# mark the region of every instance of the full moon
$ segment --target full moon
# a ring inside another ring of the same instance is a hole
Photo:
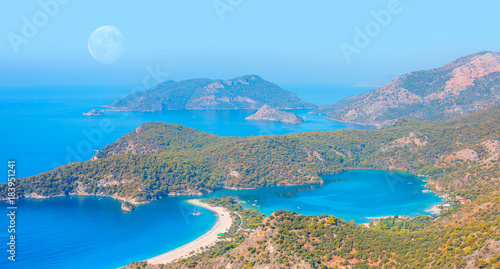
[[[124,39],[120,30],[113,26],[102,26],[94,31],[91,35],[88,42],[88,48],[90,53],[93,58],[99,62],[106,64],[111,64],[117,62],[121,58],[125,51],[125,48],[123,42]]]

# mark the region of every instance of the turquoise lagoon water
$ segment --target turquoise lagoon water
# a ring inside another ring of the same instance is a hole
[[[173,111],[162,113],[134,113],[114,112],[99,118],[83,117],[81,113],[108,103],[122,95],[127,86],[95,87],[1,89],[0,123],[3,127],[0,137],[0,164],[12,159],[17,161],[18,176],[29,176],[52,169],[65,163],[89,159],[98,150],[144,123],[151,120],[177,123],[222,136],[244,136],[268,134],[282,134],[318,130],[334,130],[348,128],[361,128],[327,120],[321,116],[309,115],[307,110],[294,111],[307,119],[303,125],[294,126],[285,124],[243,120],[256,111]],[[18,203],[16,232],[17,240],[17,262],[7,261],[7,231],[8,221],[6,207],[1,207],[0,228],[0,268],[114,268],[155,256],[183,245],[209,230],[216,220],[210,212],[200,208],[204,215],[197,217],[188,214],[195,208],[184,201],[188,198],[169,198],[141,206],[131,213],[122,212],[118,202],[108,198],[90,197],[63,197],[44,200],[23,200]],[[432,194],[422,194],[421,180],[411,175],[378,171],[350,171],[339,175],[325,176],[325,185],[281,187],[236,191],[223,190],[206,196],[237,195],[244,201],[249,201],[244,206],[257,208],[268,215],[278,209],[289,209],[304,214],[330,214],[359,223],[366,222],[365,216],[382,216],[392,214],[416,215],[440,201]],[[294,90],[305,100],[321,104],[330,103],[363,90],[358,88],[322,86],[318,91],[306,86],[297,86]],[[6,165],[0,165],[0,173],[7,175]],[[0,177],[0,182],[5,182],[6,177]]]
[[[354,220],[357,224],[370,222],[369,217],[379,217],[391,215],[401,215],[416,216],[422,214],[429,214],[428,210],[433,206],[442,203],[441,199],[432,193],[422,193],[426,189],[423,185],[424,178],[416,176],[410,173],[389,171],[371,170],[352,170],[343,173],[323,176],[324,183],[304,186],[285,186],[246,190],[221,190],[210,195],[216,197],[234,195],[239,197],[244,203],[244,207],[257,209],[268,215],[280,209],[286,209],[306,215],[313,215],[330,214],[348,221]]]

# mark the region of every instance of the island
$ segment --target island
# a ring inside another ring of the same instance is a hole
[[[103,116],[104,114],[102,110],[96,109],[92,109],[92,110],[86,113],[82,113],[82,115],[89,116]]]
[[[180,81],[179,82],[170,80],[158,84],[149,89],[133,93],[121,99],[115,101],[105,106],[108,110],[123,111],[156,112],[174,110],[227,110],[258,109],[266,104],[279,109],[313,109],[318,108],[313,104],[303,101],[294,93],[287,91],[275,84],[265,80],[256,75],[248,75],[227,80],[213,79],[207,79],[203,78]]]
[[[260,120],[275,121],[284,123],[295,124],[299,124],[304,122],[304,119],[294,113],[281,111],[271,107],[267,105],[264,105],[254,114],[246,118],[246,120]]]
[[[132,212],[135,208],[136,207],[132,204],[128,202],[122,202],[121,207],[122,210],[126,212]]]

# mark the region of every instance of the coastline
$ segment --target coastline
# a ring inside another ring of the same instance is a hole
[[[165,197],[155,198],[144,201],[136,201],[135,198],[126,198],[118,196],[115,194],[111,195],[105,194],[74,193],[51,195],[46,196],[33,193],[20,197],[15,198],[18,199],[48,199],[60,197],[69,197],[73,196],[76,197],[80,196],[85,197],[85,196],[104,197],[111,198],[120,202],[128,202],[136,206],[147,204],[159,200],[170,197],[175,197],[190,196],[194,198],[193,196],[197,196],[201,198],[205,195],[220,190],[233,190],[237,191],[242,190],[253,190],[265,187],[228,187],[224,186],[220,189],[216,190],[210,190],[205,194],[200,192],[196,193],[192,192],[186,193],[176,193],[172,192],[167,194]],[[427,183],[421,185],[426,187],[429,192],[437,196],[443,200],[449,200],[446,193],[436,192],[436,190],[427,186],[431,181],[430,176],[416,173],[412,171],[399,168],[386,169],[369,167],[344,167],[332,173],[324,174],[319,174],[319,180],[315,182],[305,182],[301,184],[289,184],[266,186],[267,187],[296,186],[308,186],[316,184],[323,184],[325,180],[321,176],[335,175],[351,171],[360,170],[358,171],[370,170],[392,172],[396,172],[409,173],[420,178],[426,178],[422,181]],[[0,201],[8,200],[10,198],[4,197],[0,197]],[[199,206],[210,209],[200,204]],[[192,200],[188,200],[189,203]]]
[[[347,125],[351,125],[355,126],[364,127],[368,129],[381,129],[381,126],[379,125],[370,124],[358,123],[360,122],[345,121],[336,119],[332,119],[327,117],[328,113],[311,113],[312,111],[307,114],[314,115],[325,115],[325,117],[324,118],[329,120],[337,122],[346,124]]]
[[[227,232],[231,226],[233,221],[228,210],[222,207],[213,207],[209,205],[204,203],[199,199],[194,199],[186,201],[193,205],[202,207],[216,213],[217,215],[217,221],[215,225],[207,232],[200,237],[189,243],[178,248],[155,257],[145,260],[150,264],[166,264],[179,259],[189,257],[193,251],[195,253],[202,248],[207,247],[218,241],[218,234]]]

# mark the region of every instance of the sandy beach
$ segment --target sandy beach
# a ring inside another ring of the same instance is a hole
[[[198,199],[188,200],[189,203],[198,206],[205,208],[212,211],[216,213],[218,219],[215,225],[206,233],[200,237],[193,241],[183,246],[158,256],[147,260],[148,263],[153,264],[165,264],[176,260],[180,258],[185,258],[190,256],[190,252],[194,251],[194,252],[198,251],[201,247],[205,247],[211,245],[217,241],[218,241],[218,234],[227,232],[232,224],[232,219],[230,215],[230,212],[222,207],[213,207],[206,204],[202,202]]]

